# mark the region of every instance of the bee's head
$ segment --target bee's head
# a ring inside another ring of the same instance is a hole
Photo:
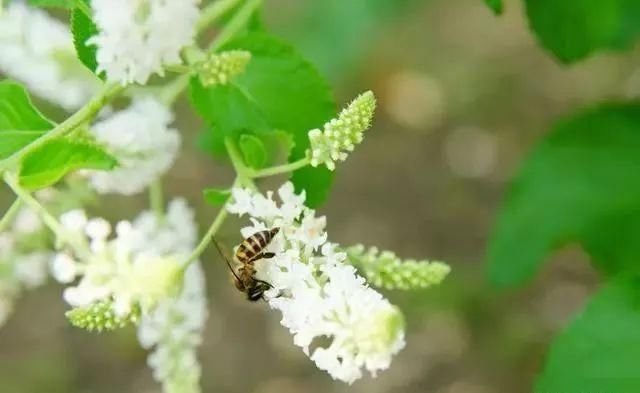
[[[260,281],[256,281],[254,286],[247,289],[247,296],[248,300],[254,302],[263,299],[264,292],[273,287],[266,282]]]

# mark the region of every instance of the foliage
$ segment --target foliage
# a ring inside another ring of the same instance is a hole
[[[640,15],[640,3],[634,0],[569,0],[565,1],[545,0],[523,0],[531,28],[536,35],[541,45],[548,50],[558,59],[564,63],[572,63],[585,58],[595,52],[607,49],[623,49],[631,47],[640,35],[640,28],[636,22]],[[497,14],[501,13],[503,5],[501,0],[485,0],[486,4]]]

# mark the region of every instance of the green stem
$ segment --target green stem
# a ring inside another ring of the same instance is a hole
[[[14,220],[20,210],[22,202],[18,197],[11,205],[7,210],[4,215],[0,221],[0,233],[4,231]]]
[[[161,179],[159,178],[154,181],[149,187],[149,200],[151,208],[154,212],[158,221],[159,222],[163,222],[165,217],[163,192]]]
[[[248,0],[238,11],[228,23],[224,27],[212,42],[209,47],[209,51],[216,51],[234,37],[247,23],[256,10],[261,6],[263,0]]]
[[[92,12],[90,8],[87,3],[83,0],[76,0],[74,6],[82,12],[88,19],[92,19]]]
[[[84,238],[71,235],[68,232],[48,210],[43,206],[26,190],[19,185],[17,180],[13,174],[7,172],[4,176],[4,181],[13,191],[24,204],[38,215],[49,229],[56,235],[56,238],[70,246],[78,256],[84,257],[90,254],[89,248]]]
[[[221,18],[225,14],[239,4],[241,0],[218,0],[203,9],[199,21],[197,22],[196,29],[199,33],[203,31],[210,25]]]
[[[197,246],[192,252],[183,265],[183,269],[186,269],[192,263],[197,260],[211,242],[212,239],[219,229],[224,222],[227,216],[226,203],[218,213],[214,220],[203,237],[200,242]]]
[[[256,189],[255,185],[252,180],[252,170],[245,165],[244,161],[233,140],[229,137],[226,137],[224,143],[225,141],[225,146],[233,167],[234,167],[238,179],[235,185],[240,185],[251,188]]]
[[[307,157],[299,160],[291,163],[286,164],[263,169],[259,170],[255,170],[250,173],[250,177],[255,178],[260,178],[273,176],[285,173],[289,173],[302,168],[310,164],[310,159]]]
[[[0,172],[4,172],[26,155],[54,138],[65,136],[71,132],[77,127],[90,121],[100,110],[105,105],[121,92],[125,88],[119,84],[106,84],[103,89],[78,111],[64,121],[42,136],[16,152],[4,160],[0,162]]]

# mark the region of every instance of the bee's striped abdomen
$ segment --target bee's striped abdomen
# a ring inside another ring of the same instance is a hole
[[[275,235],[280,231],[277,227],[270,230],[265,230],[257,232],[244,240],[237,249],[236,258],[241,264],[250,263],[257,256],[261,255],[264,249],[271,241]]]

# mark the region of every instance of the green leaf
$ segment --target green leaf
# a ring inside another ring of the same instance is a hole
[[[80,168],[107,170],[113,169],[117,164],[117,160],[93,143],[73,141],[64,138],[60,138],[49,141],[25,156],[22,162],[19,174],[19,182],[27,189],[37,189],[54,184],[69,172]]]
[[[579,242],[591,253],[597,266],[610,273],[621,271],[640,271],[640,247],[637,240],[640,236],[640,132],[640,103],[610,104],[586,111],[558,124],[546,138],[542,140],[526,160],[510,186],[488,249],[489,275],[494,283],[504,285],[517,284],[532,276],[550,251],[572,242]]]
[[[623,279],[619,278],[608,283],[591,299],[585,309],[553,343],[547,358],[544,370],[538,378],[535,391],[541,393],[559,392],[566,393],[607,392],[631,393],[640,391],[640,367],[638,363],[640,356],[640,282],[636,279]]]
[[[76,52],[79,59],[88,69],[95,73],[98,65],[96,59],[97,47],[93,45],[87,45],[87,41],[92,37],[98,33],[98,28],[89,16],[79,7],[75,7],[71,13],[70,25],[73,37],[73,41]],[[88,5],[90,1],[86,0],[82,0]]]
[[[542,46],[549,50],[560,60],[565,63],[570,63],[586,57],[596,51],[606,49],[623,49],[631,46],[640,33],[640,24],[636,22],[640,17],[640,2],[633,0],[525,0],[526,8],[531,28],[535,32]]]
[[[57,8],[70,9],[74,7],[76,0],[29,0],[28,3],[32,6],[36,7],[49,8]]]
[[[233,83],[224,86],[220,85],[204,88],[196,78],[192,79],[190,89],[191,100],[196,110],[209,124],[208,135],[200,138],[201,144],[206,144],[207,150],[216,150],[222,145],[221,140],[228,136],[237,140],[241,134],[249,132],[262,139],[262,135],[273,133],[276,129],[292,134],[294,146],[288,161],[294,161],[303,157],[309,145],[307,131],[321,126],[335,115],[335,107],[328,84],[311,64],[306,61],[289,45],[271,36],[260,33],[251,33],[233,40],[219,50],[243,49],[252,52],[252,58],[243,74],[234,79]],[[297,190],[305,189],[307,193],[307,203],[314,206],[323,201],[331,184],[332,176],[328,170],[319,168],[306,168],[295,173],[293,179]]]
[[[228,189],[222,190],[220,189],[211,188],[203,190],[203,196],[206,201],[210,204],[214,206],[221,206],[225,204],[230,197],[231,193]]]
[[[55,126],[35,108],[25,88],[21,85],[10,80],[5,80],[0,82],[0,159],[5,159],[22,148],[29,144]]]
[[[493,11],[495,15],[500,15],[503,13],[504,9],[504,5],[502,0],[484,0],[486,5]]]
[[[265,164],[267,159],[267,153],[265,145],[260,139],[252,135],[244,134],[240,136],[239,143],[239,148],[243,155],[244,162],[250,167],[256,169],[262,168]]]

